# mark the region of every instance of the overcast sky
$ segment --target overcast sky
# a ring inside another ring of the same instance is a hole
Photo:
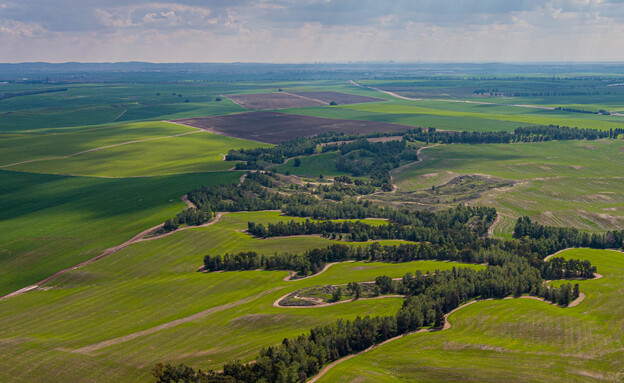
[[[0,62],[46,61],[53,62],[79,61],[88,62],[122,61],[181,62],[305,62],[393,60],[400,61],[514,61],[624,61],[624,0],[269,0],[172,0],[168,1],[112,0],[0,0]]]

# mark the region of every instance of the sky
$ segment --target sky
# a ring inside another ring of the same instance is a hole
[[[367,61],[479,62],[624,61],[624,0],[287,0],[150,0],[0,0],[0,62],[28,62],[32,61],[65,62],[71,61],[94,62],[146,61],[151,62],[266,62],[283,63]]]

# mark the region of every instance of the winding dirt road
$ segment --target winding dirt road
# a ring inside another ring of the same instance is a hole
[[[280,302],[287,297],[293,293],[291,292],[279,298],[273,302],[273,307],[284,308],[290,309],[291,308],[297,308],[301,309],[302,308],[306,309],[326,307],[345,303],[361,301],[378,299],[391,298],[404,298],[404,295],[385,295],[374,297],[364,298],[360,298],[356,300],[346,300],[335,302],[328,303],[326,302],[309,306],[286,306],[280,305]]]
[[[393,187],[393,192],[394,192],[398,191],[398,187],[395,182],[394,179],[393,173],[399,171],[400,171],[423,161],[423,159],[421,155],[421,152],[425,149],[429,149],[438,146],[440,146],[440,144],[436,144],[432,145],[426,146],[418,148],[417,155],[418,159],[417,160],[398,167],[389,171],[390,175],[391,183]]]
[[[403,337],[419,333],[428,332],[441,331],[450,329],[452,326],[448,319],[450,315],[463,308],[478,302],[491,300],[495,300],[490,298],[489,299],[479,300],[474,300],[466,303],[456,308],[445,315],[445,322],[442,329],[437,328],[427,329],[421,329],[417,331],[397,336],[389,339],[381,343],[372,346],[367,349],[355,354],[349,355],[334,362],[326,366],[316,375],[307,382],[309,383],[316,382],[335,366],[356,356],[363,354],[385,344],[392,342]],[[574,301],[567,307],[574,307],[581,303],[586,296],[583,293]],[[503,299],[519,299],[517,298],[534,299],[539,300],[551,304],[551,302],[545,301],[541,298],[529,296],[523,296],[519,297],[508,297]]]
[[[288,276],[283,279],[283,281],[296,281],[303,280],[317,276],[327,271],[331,266],[342,263],[349,263],[356,262],[353,260],[347,260],[349,261],[334,262],[326,264],[324,268],[320,271],[318,273],[307,276],[305,277],[292,279],[296,275],[296,271],[291,271],[291,272]]]

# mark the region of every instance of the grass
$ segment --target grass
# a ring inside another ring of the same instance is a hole
[[[283,109],[279,112],[319,117],[341,119],[361,120],[370,121],[379,121],[400,124],[416,127],[434,127],[441,130],[476,131],[511,131],[518,127],[523,125],[516,122],[508,121],[486,119],[474,117],[465,117],[447,116],[436,113],[434,114],[416,114],[412,113],[394,114],[380,112],[376,111],[353,109],[346,106],[330,106],[328,107],[317,107],[293,109]],[[369,103],[370,106],[377,106],[386,105],[387,101],[383,103]]]
[[[161,120],[191,116],[225,114],[243,111],[241,107],[226,99],[219,102],[214,100],[220,95],[241,87],[233,84],[184,84],[174,83],[136,84],[78,84],[62,85],[69,89],[64,92],[19,97],[3,100],[0,104],[0,133],[45,133],[81,130],[87,125],[94,125],[118,122]]]
[[[499,300],[481,302],[462,308],[449,318],[453,328],[445,331],[410,335],[340,364],[323,377],[322,382],[378,382],[459,380],[464,381],[592,381],[596,380],[619,381],[624,376],[623,349],[624,329],[622,325],[624,292],[619,287],[624,280],[624,254],[611,251],[588,250],[569,250],[560,255],[569,258],[589,259],[605,277],[599,280],[579,281],[581,291],[586,294],[585,301],[573,308],[562,308],[531,299]]]
[[[11,169],[28,172],[55,174],[64,174],[107,177],[128,177],[166,175],[183,173],[217,171],[225,171],[233,167],[237,163],[223,161],[222,156],[231,149],[265,147],[270,145],[218,135],[206,132],[197,131],[191,134],[176,137],[157,139],[127,144],[81,154],[73,157],[26,163],[8,167]]]
[[[622,128],[624,121],[621,117],[613,116],[605,116],[590,114],[583,114],[561,111],[548,111],[537,109],[503,106],[477,105],[466,107],[465,103],[445,102],[430,103],[424,101],[424,107],[419,100],[413,102],[361,104],[340,106],[345,109],[376,113],[383,113],[393,115],[428,115],[459,118],[464,118],[513,122],[518,126],[539,125],[546,125],[553,124],[574,127],[607,130],[611,128]]]
[[[47,159],[56,157],[65,156],[91,149],[138,140],[152,139],[197,131],[196,129],[175,124],[159,122],[148,122],[146,123],[120,124],[87,127],[83,130],[72,132],[32,134],[7,134],[0,136],[0,166],[24,161]]]
[[[443,270],[467,265],[446,262],[422,261],[400,264],[358,262],[335,265],[322,274],[298,281],[283,281],[287,271],[197,272],[204,255],[253,250],[260,253],[299,252],[337,242],[319,237],[256,239],[244,233],[249,221],[260,223],[300,220],[273,212],[227,214],[215,225],[176,232],[164,238],[141,242],[82,268],[72,270],[34,291],[0,302],[0,381],[31,382],[66,381],[147,381],[150,368],[158,361],[182,362],[200,368],[220,368],[223,362],[237,358],[249,362],[260,349],[307,331],[311,327],[357,316],[394,314],[403,302],[400,298],[360,301],[319,308],[291,309],[271,306],[279,297],[305,287],[371,280],[382,274],[401,278],[406,272]],[[334,90],[390,99],[388,95],[330,80],[324,81],[122,84],[69,84],[66,92],[12,98],[0,101],[0,165],[29,160],[43,160],[0,170],[0,296],[23,287],[89,258],[180,212],[184,206],[179,197],[197,186],[237,181],[240,172],[218,172],[233,165],[219,159],[229,148],[258,147],[258,143],[201,133],[172,138],[160,138],[190,132],[194,129],[155,120],[235,113],[243,110],[227,99],[215,101],[217,95],[274,91]],[[567,257],[588,258],[597,266],[604,279],[579,282],[587,300],[575,308],[563,309],[530,299],[479,302],[453,314],[451,330],[409,336],[341,364],[327,375],[323,381],[553,380],[557,381],[622,380],[624,364],[622,289],[624,261],[621,253],[576,249],[562,254]],[[516,216],[529,215],[544,223],[571,226],[594,231],[621,227],[624,220],[624,181],[621,177],[623,141],[606,141],[500,145],[451,145],[425,149],[422,163],[404,168],[394,177],[402,192],[429,190],[461,175],[484,174],[518,183],[510,189],[497,189],[478,195],[462,189],[474,204],[495,206],[503,214],[493,234],[509,238]],[[528,124],[545,123],[602,128],[621,126],[621,118],[513,107],[430,101],[394,101],[362,105],[296,109],[287,112],[314,116],[390,122],[443,129],[487,131],[508,130]],[[592,104],[571,96],[558,98],[498,99],[494,102],[579,106],[605,109],[622,108],[621,97],[590,97]],[[292,161],[275,169],[302,176],[339,176],[333,165],[334,153],[302,158],[300,167],[294,169]],[[214,310],[182,324],[84,353],[76,349],[163,325],[210,309]],[[54,158],[108,145],[158,138],[60,159]],[[39,86],[0,85],[0,92],[35,89]],[[75,174],[80,176],[37,174],[33,172]],[[364,220],[371,224],[386,224],[379,220]],[[402,241],[379,241],[383,244],[396,244]]]
[[[71,376],[80,381],[145,381],[153,364],[162,360],[187,363],[202,368],[219,368],[223,362],[237,357],[250,361],[262,347],[278,343],[285,337],[296,336],[310,328],[339,318],[352,319],[357,315],[375,315],[392,314],[401,306],[402,298],[352,302],[337,306],[307,309],[276,308],[271,304],[284,294],[314,285],[369,281],[382,274],[400,278],[408,271],[435,271],[463,265],[455,263],[428,261],[394,264],[356,262],[332,266],[324,273],[308,279],[284,282],[286,271],[255,271],[212,273],[196,273],[204,254],[251,250],[269,254],[282,251],[300,251],[329,244],[330,240],[316,237],[284,238],[269,240],[255,239],[241,232],[249,220],[270,222],[280,218],[276,212],[231,213],[212,226],[181,231],[160,239],[135,244],[115,254],[82,268],[70,271],[49,283],[41,290],[0,302],[4,324],[0,330],[0,347],[5,355],[12,355],[0,361],[0,380],[25,381],[47,381],[52,374],[59,380],[66,380]],[[95,343],[130,334],[210,309],[217,308],[213,312],[184,324],[83,354],[70,351]],[[228,308],[219,307],[249,297],[247,302]],[[483,266],[467,265],[475,269]]]
[[[301,162],[299,167],[294,166],[295,161],[291,159],[288,163],[274,167],[275,172],[284,173],[289,172],[289,174],[304,177],[317,177],[321,174],[325,177],[333,177],[343,175],[348,175],[349,173],[338,171],[335,166],[335,161],[339,156],[339,152],[329,152],[317,155],[300,157]]]
[[[484,174],[505,180],[514,180],[517,184],[511,188],[495,189],[470,202],[476,205],[489,205],[498,209],[502,214],[512,217],[528,215],[547,225],[571,226],[586,230],[595,231],[619,229],[624,221],[624,182],[621,178],[619,170],[624,164],[622,153],[624,142],[620,140],[600,140],[596,141],[576,141],[502,145],[447,145],[432,147],[421,151],[424,161],[405,168],[393,175],[401,193],[393,198],[409,197],[410,192],[418,192],[442,185],[461,175]],[[510,235],[512,226],[506,222],[505,233]]]
[[[106,248],[122,243],[141,231],[160,223],[178,213],[185,206],[179,197],[195,187],[225,182],[234,182],[238,177],[237,173],[204,173],[147,178],[121,179],[105,179],[35,174],[0,171],[0,193],[3,197],[3,208],[0,212],[0,296],[41,280],[57,271],[98,255]]]

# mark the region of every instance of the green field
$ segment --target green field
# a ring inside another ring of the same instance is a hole
[[[244,172],[228,170],[236,165],[221,158],[231,149],[266,147],[270,145],[203,132],[165,120],[237,113],[245,110],[222,95],[273,92],[338,91],[383,98],[386,102],[291,109],[280,112],[322,117],[389,122],[448,130],[497,131],[538,124],[555,124],[599,129],[624,128],[624,117],[520,107],[516,104],[559,106],[588,110],[624,110],[620,90],[604,93],[605,81],[589,77],[557,80],[540,74],[527,79],[444,76],[354,81],[367,85],[397,88],[402,95],[427,98],[419,101],[400,100],[384,93],[350,84],[347,79],[299,80],[295,73],[280,81],[213,77],[209,74],[172,74],[170,79],[154,73],[123,83],[106,78],[102,83],[32,84],[0,83],[0,94],[60,87],[67,91],[0,99],[0,296],[16,291],[91,258],[178,214],[187,206],[179,197],[202,185],[237,183]],[[383,274],[397,279],[410,271],[432,272],[460,267],[483,269],[483,265],[433,261],[401,263],[347,262],[334,265],[321,274],[287,282],[288,271],[197,272],[205,256],[252,250],[261,254],[296,253],[337,243],[360,247],[370,243],[338,241],[319,236],[255,238],[245,232],[248,222],[269,223],[306,220],[272,211],[228,213],[211,226],[187,228],[160,237],[138,242],[93,263],[66,272],[36,289],[0,302],[0,382],[151,382],[150,369],[158,362],[182,363],[200,369],[220,369],[225,361],[252,361],[261,349],[307,332],[310,328],[360,316],[394,315],[404,302],[402,298],[360,300],[333,306],[304,308],[274,307],[281,296],[308,287],[370,281]],[[320,380],[325,382],[480,381],[621,381],[624,377],[624,253],[579,249],[565,251],[562,256],[591,260],[605,278],[579,282],[586,299],[578,306],[565,309],[532,299],[477,302],[450,315],[450,330],[409,335],[339,364]],[[574,227],[593,232],[620,229],[624,226],[624,139],[495,145],[431,145],[420,152],[421,162],[399,167],[392,174],[398,191],[364,196],[363,200],[405,208],[434,210],[462,204],[494,206],[500,214],[491,234],[510,239],[517,217],[527,215],[543,224]],[[291,192],[289,181],[300,184],[321,174],[327,178],[348,174],[334,168],[338,151],[300,157],[301,165],[295,168],[293,159],[272,169],[283,175],[276,192]],[[561,96],[476,97],[473,90],[498,88],[503,92],[546,93],[561,86]],[[364,219],[368,225],[386,225],[386,220]],[[386,240],[381,245],[398,245],[406,241]],[[457,102],[466,99],[498,105]]]
[[[210,84],[75,84],[58,86],[68,91],[11,98],[0,102],[0,133],[36,133],[81,130],[88,126],[117,122],[156,120],[162,120],[192,116],[205,115],[225,114],[243,111],[241,107],[227,99],[218,102],[214,100],[220,95],[238,89],[244,90],[249,88],[234,85]],[[44,90],[55,86],[42,86]],[[0,86],[0,93],[7,87]]]
[[[196,131],[188,134],[175,137],[161,138],[126,144],[89,152],[66,158],[25,163],[7,167],[7,169],[38,173],[78,175],[108,177],[130,177],[164,175],[196,172],[225,171],[235,166],[236,162],[228,162],[223,160],[223,156],[231,149],[266,147],[270,145],[218,135],[206,132]]]
[[[507,123],[514,123],[518,126],[543,125],[560,125],[574,127],[606,130],[624,127],[624,118],[616,116],[605,116],[590,114],[583,114],[568,112],[549,111],[538,109],[520,107],[483,105],[452,102],[440,102],[432,103],[425,101],[414,101],[409,103],[402,101],[401,103],[363,104],[341,106],[340,108],[365,112],[389,114],[393,116],[400,115],[435,116],[475,120],[484,120],[503,121]],[[471,129],[467,127],[453,130],[473,130],[482,131],[486,129]],[[505,130],[503,126],[496,130]]]
[[[64,380],[71,376],[79,382],[96,378],[102,381],[143,381],[149,376],[149,366],[161,360],[183,361],[205,368],[216,368],[234,356],[248,361],[264,346],[278,343],[286,336],[296,336],[305,329],[338,318],[352,318],[356,315],[394,313],[403,300],[396,298],[353,302],[334,307],[303,309],[274,308],[271,304],[284,294],[309,286],[373,280],[380,273],[399,278],[407,272],[444,270],[461,265],[456,263],[428,261],[420,261],[402,264],[390,264],[358,262],[335,265],[322,274],[304,280],[283,282],[287,272],[253,271],[203,274],[196,271],[204,254],[252,250],[270,254],[284,250],[299,251],[332,243],[327,239],[315,237],[259,240],[242,233],[247,221],[267,222],[276,220],[278,214],[259,212],[227,214],[219,223],[208,227],[187,230],[159,239],[135,244],[114,255],[87,266],[69,272],[49,283],[41,290],[0,302],[3,324],[0,334],[5,354],[15,355],[9,360],[3,358],[0,380],[25,381],[47,381],[46,375],[53,364],[59,368],[59,379]],[[199,313],[211,308],[215,310],[189,322],[104,347],[75,351],[80,348],[142,331]],[[47,320],[34,325],[42,315]],[[224,306],[236,302],[241,304],[232,307]],[[476,269],[484,266],[467,265]],[[28,364],[30,373],[24,373]]]
[[[443,112],[432,114],[416,114],[412,113],[394,114],[372,111],[367,111],[349,108],[341,106],[334,106],[330,107],[317,107],[279,110],[281,112],[318,117],[329,118],[387,122],[406,125],[416,127],[434,127],[441,130],[474,131],[511,131],[520,126],[524,126],[525,124],[509,121],[486,119],[475,117],[460,117],[443,115]],[[385,104],[370,104],[377,106],[387,105]]]
[[[317,155],[300,157],[301,162],[299,167],[294,167],[294,160],[289,160],[288,163],[274,167],[274,170],[280,173],[285,173],[287,172],[292,175],[296,175],[302,177],[313,177],[315,178],[322,174],[325,177],[333,177],[343,175],[348,175],[348,173],[338,171],[335,166],[335,161],[339,156],[339,152],[329,152]]]
[[[344,362],[330,370],[319,382],[397,382],[408,381],[433,382],[442,380],[465,381],[558,381],[620,381],[624,376],[624,329],[622,325],[624,292],[619,287],[624,281],[624,254],[611,251],[587,250],[569,250],[561,256],[588,259],[597,266],[604,279],[578,282],[587,298],[574,308],[562,308],[531,299],[499,300],[479,302],[461,309],[448,318],[452,326],[449,330],[407,336]]]
[[[570,226],[593,231],[619,229],[624,221],[624,196],[622,192],[624,184],[619,170],[624,164],[622,153],[624,140],[600,140],[596,141],[578,141],[499,145],[444,145],[428,148],[422,151],[423,161],[395,172],[394,177],[399,189],[399,195],[392,198],[408,200],[410,192],[422,190],[447,183],[457,176],[474,174],[492,176],[499,179],[517,181],[516,185],[510,188],[495,189],[470,202],[476,205],[489,205],[495,207],[500,213],[513,217],[528,215],[545,224],[563,226]],[[509,234],[514,226],[506,224],[505,233]]]
[[[0,295],[4,295],[46,278],[57,271],[98,255],[106,248],[122,243],[141,231],[158,224],[178,213],[185,206],[180,197],[191,189],[203,185],[236,181],[239,175],[235,173],[202,173],[161,177],[121,179],[110,179],[48,175],[0,171],[0,193],[3,197],[3,208],[0,212],[0,239],[2,245],[0,252]]]

